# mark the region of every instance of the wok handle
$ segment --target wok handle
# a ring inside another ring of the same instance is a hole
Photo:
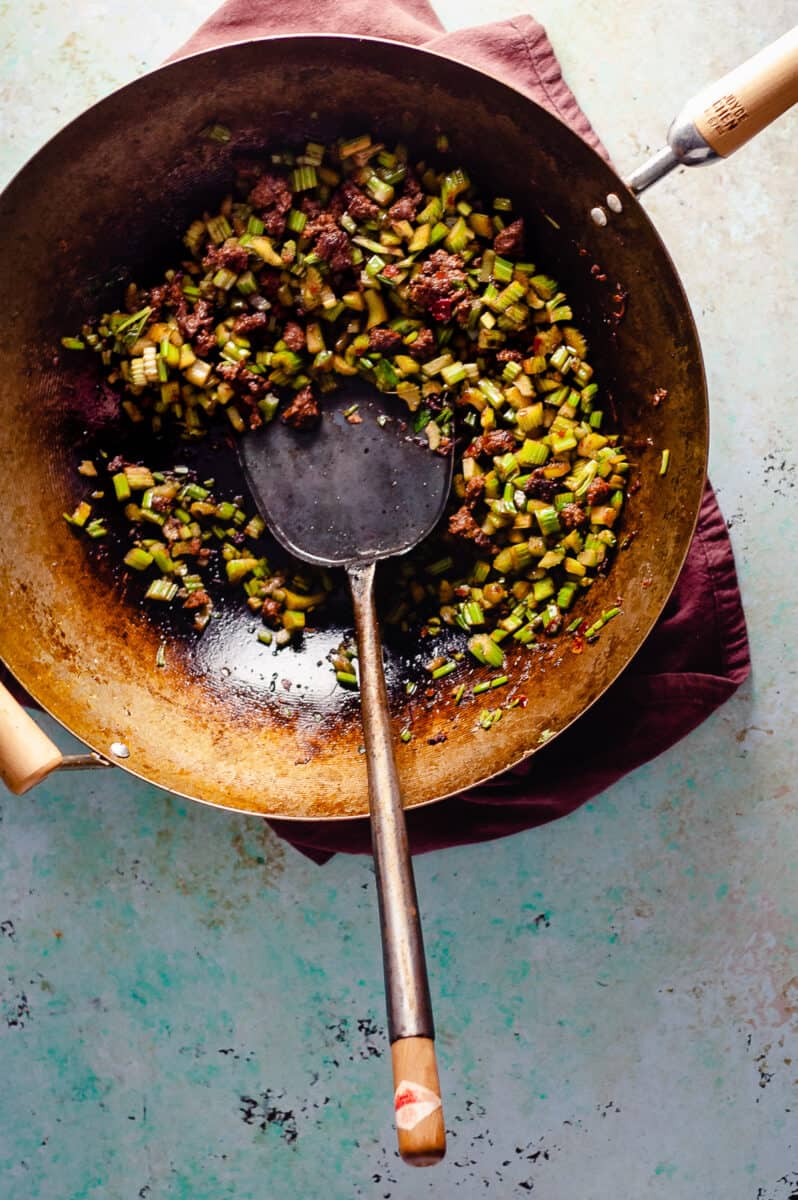
[[[63,757],[60,751],[4,686],[0,683],[0,779],[13,794],[22,794],[41,781],[61,765]]]
[[[361,709],[369,787],[372,842],[380,914],[389,1039],[391,1043],[394,1075],[394,1103],[399,1151],[405,1161],[417,1166],[435,1165],[445,1154],[445,1132],[434,1044],[434,1030],[420,919],[400,786],[394,758],[392,729],[382,661],[382,649],[373,592],[375,563],[349,565],[348,569],[358,646]]]
[[[682,112],[688,114],[704,140],[719,157],[727,157],[798,101],[798,25],[713,84],[705,88],[687,104]]]
[[[634,171],[625,181],[632,192],[638,194],[680,165],[700,165],[727,157],[758,133],[798,101],[798,25],[715,83],[704,88],[685,105],[672,123],[668,133],[668,145]]]

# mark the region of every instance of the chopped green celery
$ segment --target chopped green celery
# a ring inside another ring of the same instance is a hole
[[[314,188],[318,185],[318,180],[315,166],[309,165],[304,165],[295,169],[291,172],[290,186],[293,192],[310,190]]]
[[[382,207],[386,207],[393,201],[395,193],[395,189],[388,183],[376,175],[372,175],[366,182],[366,187],[373,197],[377,204]]]
[[[461,215],[449,231],[445,239],[445,245],[447,250],[451,253],[458,253],[466,247],[469,241],[469,231],[464,219]]]
[[[170,603],[178,593],[178,585],[169,579],[163,578],[152,580],[145,594],[145,599],[150,599]]]
[[[504,403],[504,395],[501,389],[493,381],[486,379],[480,379],[478,383],[478,387],[483,396],[487,399],[492,408],[497,409],[501,407]]]
[[[542,535],[545,536],[561,532],[560,522],[556,511],[554,507],[547,507],[545,508],[536,510],[535,515]]]
[[[468,176],[460,167],[444,176],[441,191],[441,204],[443,209],[454,209],[459,196],[469,188],[470,182]]]
[[[514,265],[511,261],[496,255],[493,265],[493,277],[499,282],[509,283],[513,279],[514,269]],[[520,295],[525,294],[522,284]]]
[[[472,655],[482,664],[500,668],[504,662],[504,655],[499,646],[487,634],[476,634],[469,639],[468,648]]]
[[[123,561],[127,566],[140,571],[145,570],[151,565],[154,560],[153,555],[142,547],[134,546],[127,553],[124,557]]]

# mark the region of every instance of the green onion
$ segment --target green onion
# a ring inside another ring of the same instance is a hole
[[[454,671],[457,666],[456,662],[450,660],[433,670],[431,674],[433,679],[438,679],[444,677]]]
[[[667,472],[670,459],[670,450],[665,448],[662,452],[660,468],[659,469],[659,475],[664,476]]]

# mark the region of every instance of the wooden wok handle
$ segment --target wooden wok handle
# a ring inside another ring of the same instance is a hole
[[[412,1165],[421,1166],[435,1165],[445,1155],[445,1130],[434,1042],[432,1038],[418,1037],[407,1037],[394,1042],[391,1048],[394,1084],[394,1101],[399,1151],[403,1159]]]
[[[4,686],[0,683],[0,778],[12,793],[22,794],[41,781],[61,764],[63,756],[56,746],[18,703]]]
[[[670,126],[667,145],[630,174],[625,181],[632,193],[638,195],[678,166],[697,166],[727,157],[798,101],[798,25],[782,37],[718,81],[703,89],[684,106]],[[607,222],[594,216],[600,225]]]
[[[780,38],[694,97],[683,110],[683,115],[688,115],[706,142],[717,155],[726,158],[798,101],[798,25]]]

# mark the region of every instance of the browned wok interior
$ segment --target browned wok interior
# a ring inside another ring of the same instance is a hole
[[[624,210],[600,230],[587,217],[620,183],[608,167],[567,128],[516,92],[459,64],[404,46],[352,38],[269,39],[223,48],[170,66],[127,87],[92,109],[48,144],[11,184],[0,205],[0,259],[6,315],[0,355],[0,654],[27,689],[79,738],[105,754],[114,741],[128,745],[130,770],[177,793],[230,808],[286,817],[342,817],[367,812],[366,775],[355,699],[336,686],[324,655],[352,625],[346,608],[299,650],[274,655],[255,641],[251,614],[232,602],[200,639],[171,625],[165,670],[154,667],[163,632],[130,599],[108,565],[89,563],[86,544],[60,518],[87,490],[75,472],[84,436],[113,450],[115,419],[90,382],[76,382],[78,358],[59,352],[59,336],[79,328],[86,315],[119,303],[124,280],[154,281],[153,265],[180,259],[178,235],[194,215],[230,186],[232,151],[372,131],[428,154],[438,128],[450,136],[452,162],[464,163],[486,192],[513,195],[531,230],[530,256],[560,280],[591,343],[598,379],[617,407],[624,433],[633,443],[640,489],[628,502],[622,532],[636,534],[611,571],[589,594],[584,611],[592,615],[621,597],[624,612],[583,655],[571,654],[565,646],[520,655],[511,668],[528,700],[487,733],[476,728],[479,700],[451,706],[451,679],[442,681],[430,709],[422,687],[409,699],[399,684],[442,644],[391,645],[388,666],[397,731],[412,719],[414,740],[399,747],[398,760],[408,805],[471,787],[537,749],[546,731],[560,732],[584,711],[623,669],[658,617],[680,569],[693,530],[704,479],[707,433],[705,386],[695,329],[671,262],[638,203],[624,196]],[[197,136],[213,120],[232,128],[233,141],[225,146]],[[145,444],[149,459],[188,461],[187,454]],[[626,317],[616,324],[616,284],[630,291]],[[663,485],[657,475],[662,447],[671,450],[671,467]],[[667,388],[667,401],[652,407],[654,388]],[[608,278],[597,282],[594,263]],[[441,731],[447,741],[428,744]]]

